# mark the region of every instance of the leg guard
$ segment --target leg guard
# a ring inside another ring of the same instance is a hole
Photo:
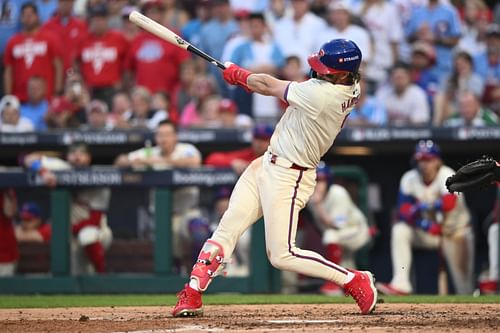
[[[222,246],[213,240],[207,240],[200,252],[200,253],[191,273],[191,279],[195,279],[198,283],[198,287],[199,291],[205,291],[215,276],[222,274],[226,264],[224,257]]]

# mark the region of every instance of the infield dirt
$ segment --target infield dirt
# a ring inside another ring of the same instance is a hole
[[[169,307],[122,307],[27,309],[8,309],[0,310],[0,332],[49,332],[53,333],[94,332],[128,332],[132,333],[203,332],[325,332],[337,331],[356,332],[498,332],[500,325],[500,304],[379,304],[374,314],[362,316],[354,304],[306,304],[282,305],[222,305],[205,306],[205,316],[197,318],[172,318]]]

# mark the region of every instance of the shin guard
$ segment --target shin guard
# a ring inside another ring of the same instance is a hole
[[[215,276],[222,274],[226,264],[223,251],[222,246],[213,240],[207,240],[203,246],[191,273],[191,279],[195,279],[198,283],[199,291],[205,291]]]

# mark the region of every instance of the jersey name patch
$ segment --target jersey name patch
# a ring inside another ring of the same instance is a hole
[[[358,97],[354,97],[342,103],[342,112],[345,113],[347,109],[348,109],[353,106],[358,102],[359,98]]]

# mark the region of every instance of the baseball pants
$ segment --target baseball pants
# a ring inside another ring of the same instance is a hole
[[[315,187],[316,171],[312,169],[303,171],[285,167],[272,163],[267,152],[265,155],[253,161],[244,172],[236,184],[230,199],[229,206],[212,237],[217,242],[223,247],[225,257],[229,258],[233,252],[237,241],[244,231],[263,216],[265,225],[266,253],[272,265],[278,269],[287,270],[317,278],[333,281],[342,286],[348,274],[347,270],[327,260],[320,255],[312,251],[303,250],[296,247],[295,241],[299,211],[305,206]]]

